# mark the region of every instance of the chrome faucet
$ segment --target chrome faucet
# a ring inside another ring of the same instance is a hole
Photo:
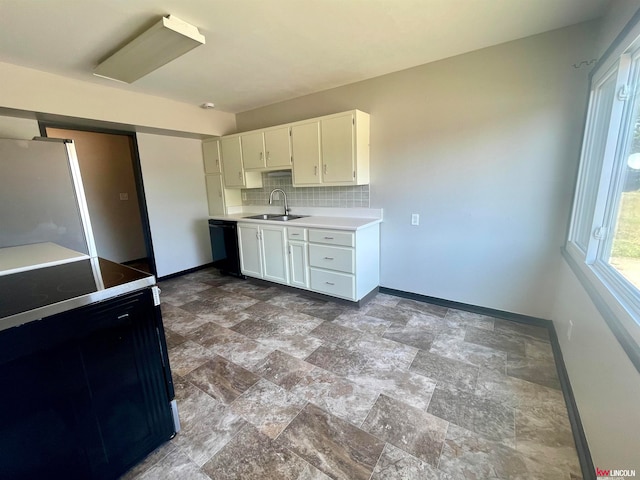
[[[283,194],[284,198],[284,215],[287,216],[289,215],[289,209],[287,201],[287,197],[285,192],[281,189],[277,188],[273,190],[272,190],[269,197],[269,205],[272,205],[273,200],[273,196],[275,192],[280,192]]]

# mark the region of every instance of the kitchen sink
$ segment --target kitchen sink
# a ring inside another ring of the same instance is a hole
[[[275,214],[259,214],[261,215],[256,215],[244,217],[245,218],[250,219],[269,220],[274,219],[274,217],[280,217],[283,215]]]
[[[278,216],[269,218],[269,220],[284,221],[294,220],[296,219],[308,217],[305,215],[280,215],[282,216]]]
[[[308,217],[305,215],[290,215],[268,214],[262,214],[260,215],[256,215],[245,217],[243,218],[252,219],[265,220],[282,221],[286,221],[298,219]]]

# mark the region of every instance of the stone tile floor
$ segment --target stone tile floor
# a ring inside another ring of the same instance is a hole
[[[122,477],[126,479],[271,479],[314,480],[327,479],[542,479],[580,479],[580,469],[546,329],[382,294],[361,308],[316,299],[275,286],[223,276],[211,268],[162,282],[162,310],[183,431]]]

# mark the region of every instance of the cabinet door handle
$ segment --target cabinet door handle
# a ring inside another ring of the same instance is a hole
[[[129,317],[129,313],[124,314],[120,315],[116,318],[119,320],[122,319],[127,318]]]
[[[270,153],[268,150],[266,153],[267,160],[270,160]]]
[[[291,256],[292,251],[291,249],[291,245],[288,245],[288,252]]]
[[[298,236],[301,234],[297,233],[291,233],[291,236]]]
[[[331,237],[325,236],[324,239],[329,240],[333,240],[334,238],[335,237]]]
[[[314,166],[314,176],[317,176],[318,172],[318,167],[316,166]]]
[[[242,171],[239,171],[238,174],[240,180],[242,180]]]
[[[327,164],[324,164],[324,173],[326,176],[327,172]]]
[[[335,283],[326,281],[325,284],[330,285],[335,285]]]
[[[259,157],[261,161],[263,158],[263,153],[262,150],[259,154]]]
[[[334,257],[324,257],[325,260],[334,260]]]
[[[216,159],[216,166],[219,166],[219,159]]]

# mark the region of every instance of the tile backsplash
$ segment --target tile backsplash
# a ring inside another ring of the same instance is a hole
[[[269,195],[274,188],[279,188],[286,192],[289,206],[322,207],[339,207],[348,208],[361,207],[370,208],[369,185],[336,187],[292,187],[292,181],[291,172],[262,173],[263,187],[259,189],[242,189],[243,205],[268,205]],[[282,199],[273,202],[278,205],[282,204]]]

